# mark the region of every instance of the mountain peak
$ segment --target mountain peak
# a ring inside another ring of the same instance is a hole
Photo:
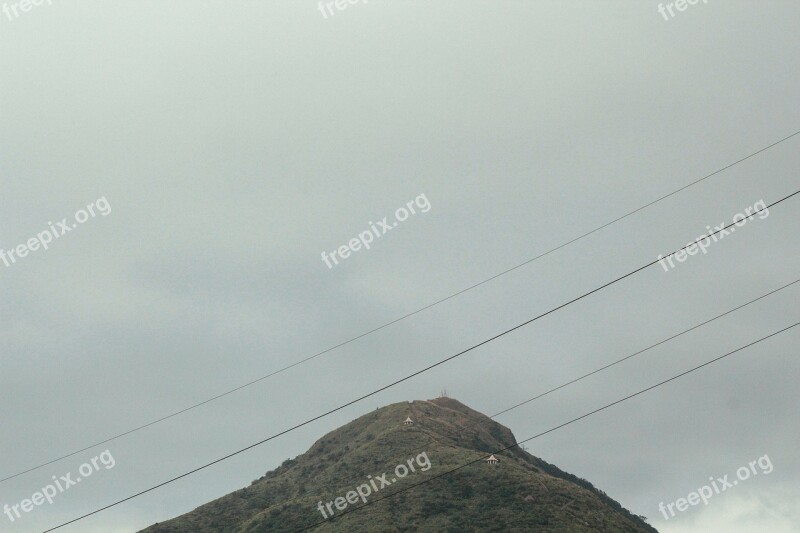
[[[434,399],[391,404],[364,415],[321,437],[303,454],[284,463],[249,486],[200,507],[180,517],[144,530],[149,533],[295,531],[318,524],[319,531],[546,531],[656,531],[588,482],[565,472],[519,448],[511,430],[454,399],[441,397]]]

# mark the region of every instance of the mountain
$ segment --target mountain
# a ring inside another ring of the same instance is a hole
[[[480,458],[517,443],[511,430],[453,399],[444,397],[433,400],[392,404],[365,415],[322,437],[306,453],[287,461],[252,484],[169,521],[146,528],[144,533],[218,533],[293,532],[322,522],[315,532],[465,532],[469,531],[520,532],[653,532],[657,531],[587,481],[567,473],[517,447],[495,454],[496,464]],[[477,459],[481,460],[435,479],[431,478]],[[377,501],[399,490],[398,494],[383,501]]]

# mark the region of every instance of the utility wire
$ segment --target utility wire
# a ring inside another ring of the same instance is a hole
[[[641,354],[649,350],[712,322],[771,295],[798,283],[799,279],[792,282],[772,291],[703,322],[632,354],[617,360],[593,371],[576,378],[533,397],[490,416],[490,418],[494,418],[500,415],[510,411],[568,386]]]
[[[765,340],[798,326],[800,322],[796,322],[792,325],[750,343],[737,349],[648,387],[561,424],[511,445],[495,451],[491,454],[486,454],[476,459],[441,473],[377,499],[371,500],[360,506],[343,511],[330,520],[324,520],[293,532],[298,533],[312,529],[329,521],[337,519],[347,514],[358,511],[370,505],[390,498],[424,484],[462,469],[473,464],[483,461],[493,455],[517,447],[522,444],[550,433],[637,396],[677,379],[711,364]]]
[[[629,359],[712,322],[716,320],[783,290],[799,282],[800,278],[738,306],[732,309],[665,339],[626,357],[615,361],[598,369],[524,401],[507,408],[489,417],[493,419],[502,414],[506,413],[536,400],[551,393],[566,387],[594,374],[598,373],[617,364]],[[308,499],[308,495],[298,495],[296,497],[274,503],[260,512],[264,513],[276,507],[291,503],[295,501]],[[417,454],[429,449],[430,442],[434,441],[432,435],[426,447],[416,447],[413,454]],[[399,456],[408,455],[408,452]],[[350,486],[343,483],[342,486]]]
[[[530,259],[427,305],[310,356],[229,390],[121,433],[60,456],[53,459],[0,479],[0,483],[14,478],[120,438],[167,420],[251,386],[353,342],[440,304],[522,267],[603,229],[701,182],[753,157],[800,134],[799,130],[769,145],[646,204],[617,218]]]
[[[669,257],[691,246],[704,239],[731,227],[734,222],[697,239],[691,243],[644,265],[605,284],[568,301],[518,325],[513,327],[455,354],[375,390],[289,428],[274,434],[264,439],[210,462],[144,490],[49,529],[46,533],[93,515],[169,484],[249,450],[341,410],[360,401],[370,397],[463,355],[557,311],[656,264],[665,257]],[[788,199],[800,194],[798,190],[753,213],[752,216],[777,205]]]

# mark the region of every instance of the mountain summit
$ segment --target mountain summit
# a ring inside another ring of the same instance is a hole
[[[517,442],[509,429],[453,399],[444,397],[433,400],[392,404],[365,415],[322,437],[308,451],[253,482],[250,486],[213,501],[175,519],[146,528],[144,533],[219,533],[292,532],[306,529],[324,532],[393,532],[397,531],[442,532],[492,531],[497,532],[652,532],[657,531],[587,481],[567,473],[513,445]]]

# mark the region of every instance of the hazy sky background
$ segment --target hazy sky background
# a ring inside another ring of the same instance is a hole
[[[0,262],[0,477],[5,477],[213,396],[362,333],[510,268],[800,130],[798,5],[797,1],[702,1],[666,22],[654,2],[382,0],[353,4],[325,20],[314,2],[137,1],[121,2],[58,0],[0,22],[0,249],[12,248],[103,196],[113,208],[8,268]],[[301,422],[475,344],[670,252],[761,200],[770,203],[800,189],[800,135],[525,267],[257,385],[98,448],[0,483],[0,504],[15,504],[108,447],[117,466],[102,471],[12,524],[0,514],[3,532],[41,531],[168,479]],[[185,512],[243,486],[308,448],[319,436],[381,405],[438,396],[441,391],[489,415],[798,279],[800,194],[666,273],[656,265],[434,370],[241,455],[66,528],[63,532],[131,532]],[[800,421],[797,414],[800,326],[669,384],[527,444],[531,453],[591,482],[663,532],[791,532],[800,524]],[[521,440],[797,322],[799,284],[590,379],[497,418]],[[657,503],[673,501],[766,453],[775,468],[664,522]],[[330,270],[320,258],[423,192],[432,206]]]

